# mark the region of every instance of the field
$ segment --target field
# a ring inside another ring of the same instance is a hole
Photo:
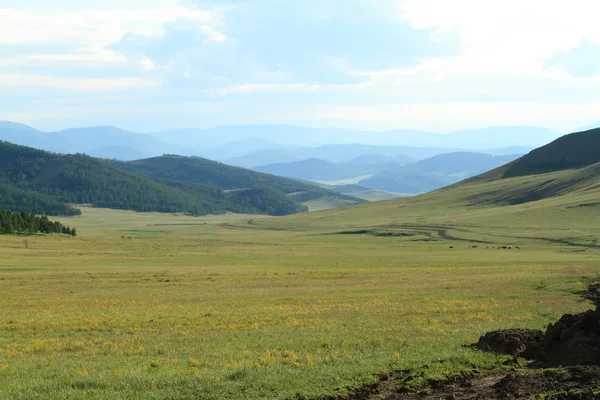
[[[600,218],[587,207],[576,207],[593,194],[585,194],[510,207],[468,207],[447,193],[282,218],[231,215],[204,218],[83,208],[83,216],[61,220],[77,228],[80,237],[30,236],[26,247],[22,236],[0,236],[0,399],[308,399],[346,394],[349,390],[378,380],[378,374],[427,366],[423,379],[474,369],[485,370],[498,369],[502,357],[465,348],[488,330],[511,327],[543,328],[564,313],[589,309],[573,292],[584,287],[584,278],[600,274],[600,250],[593,244]],[[500,245],[520,246],[511,250],[497,249]]]

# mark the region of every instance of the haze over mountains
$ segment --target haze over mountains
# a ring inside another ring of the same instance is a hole
[[[273,164],[254,168],[255,171],[293,178],[313,181],[323,184],[340,185],[345,193],[352,193],[346,185],[350,184],[359,185],[362,191],[368,189],[403,194],[418,194],[438,189],[490,170],[519,158],[522,154],[495,156],[483,153],[465,152],[455,152],[439,155],[418,161],[407,157],[365,156],[343,163],[335,163],[313,158],[297,162]]]
[[[77,128],[54,132],[42,132],[26,125],[10,122],[0,122],[0,140],[61,153],[85,153],[92,156],[128,160],[157,156],[167,153],[198,156],[245,167],[252,167],[279,162],[288,162],[311,158],[319,158],[332,162],[343,162],[363,155],[376,154],[391,156],[401,155],[416,158],[424,158],[453,151],[473,150],[496,155],[522,153],[558,138],[561,134],[548,129],[535,127],[502,127],[461,131],[446,135],[410,130],[400,130],[377,132],[325,129],[278,125],[257,125],[178,130],[148,134],[136,133],[109,126]]]
[[[503,165],[493,170],[429,193],[407,199],[361,205],[347,209],[333,210],[325,214],[310,215],[303,218],[305,224],[310,218],[321,226],[343,227],[340,222],[352,221],[354,227],[374,227],[379,225],[389,227],[391,220],[399,224],[418,221],[424,216],[439,215],[455,224],[467,223],[476,226],[504,226],[509,221],[522,230],[519,234],[535,236],[537,240],[547,240],[536,236],[538,227],[544,225],[556,227],[557,221],[585,225],[598,220],[600,181],[600,128],[569,134],[518,159]],[[288,223],[293,224],[296,219],[289,219]],[[496,239],[502,244],[503,236]]]
[[[62,154],[84,153],[93,157],[129,161],[151,158],[169,154],[202,157],[238,167],[253,169],[260,172],[317,183],[326,188],[342,193],[370,199],[385,199],[405,195],[412,195],[434,190],[497,167],[557,138],[560,134],[548,129],[536,127],[499,127],[476,130],[463,130],[446,135],[412,130],[399,130],[372,132],[338,129],[324,129],[279,125],[223,126],[210,129],[188,129],[146,134],[132,132],[109,126],[70,129],[54,132],[42,132],[28,126],[11,122],[0,122],[0,140]]]

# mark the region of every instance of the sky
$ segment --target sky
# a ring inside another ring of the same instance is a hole
[[[0,120],[16,121],[47,130],[96,125],[111,125],[142,132],[181,128],[245,124],[284,124],[376,130],[400,128],[444,132],[461,129],[513,125],[536,125],[567,132],[600,120],[600,2],[594,0],[305,0],[0,0]]]

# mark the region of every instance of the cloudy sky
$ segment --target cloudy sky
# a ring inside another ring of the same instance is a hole
[[[178,127],[208,127],[217,125],[278,123],[370,129],[406,128],[446,132],[457,129],[503,125],[541,125],[565,132],[600,120],[600,2],[593,0],[237,0],[0,0],[0,119],[22,122],[43,129],[109,124],[140,131],[153,131]]]

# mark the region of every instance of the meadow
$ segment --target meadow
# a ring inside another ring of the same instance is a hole
[[[586,207],[570,208],[569,199],[544,201],[540,204],[468,210],[462,205],[445,208],[435,194],[426,202],[413,199],[278,218],[230,215],[198,218],[185,216],[82,208],[83,216],[61,219],[78,230],[79,237],[30,235],[26,249],[23,236],[0,236],[0,399],[315,399],[325,396],[342,396],[354,388],[377,381],[380,374],[409,369],[424,370],[423,380],[476,369],[482,371],[501,368],[504,357],[475,351],[465,346],[489,330],[512,327],[543,328],[565,312],[578,312],[590,307],[572,292],[584,288],[585,278],[600,274],[600,250],[588,245],[596,234],[597,218]],[[518,245],[521,250],[498,250],[498,245]]]

